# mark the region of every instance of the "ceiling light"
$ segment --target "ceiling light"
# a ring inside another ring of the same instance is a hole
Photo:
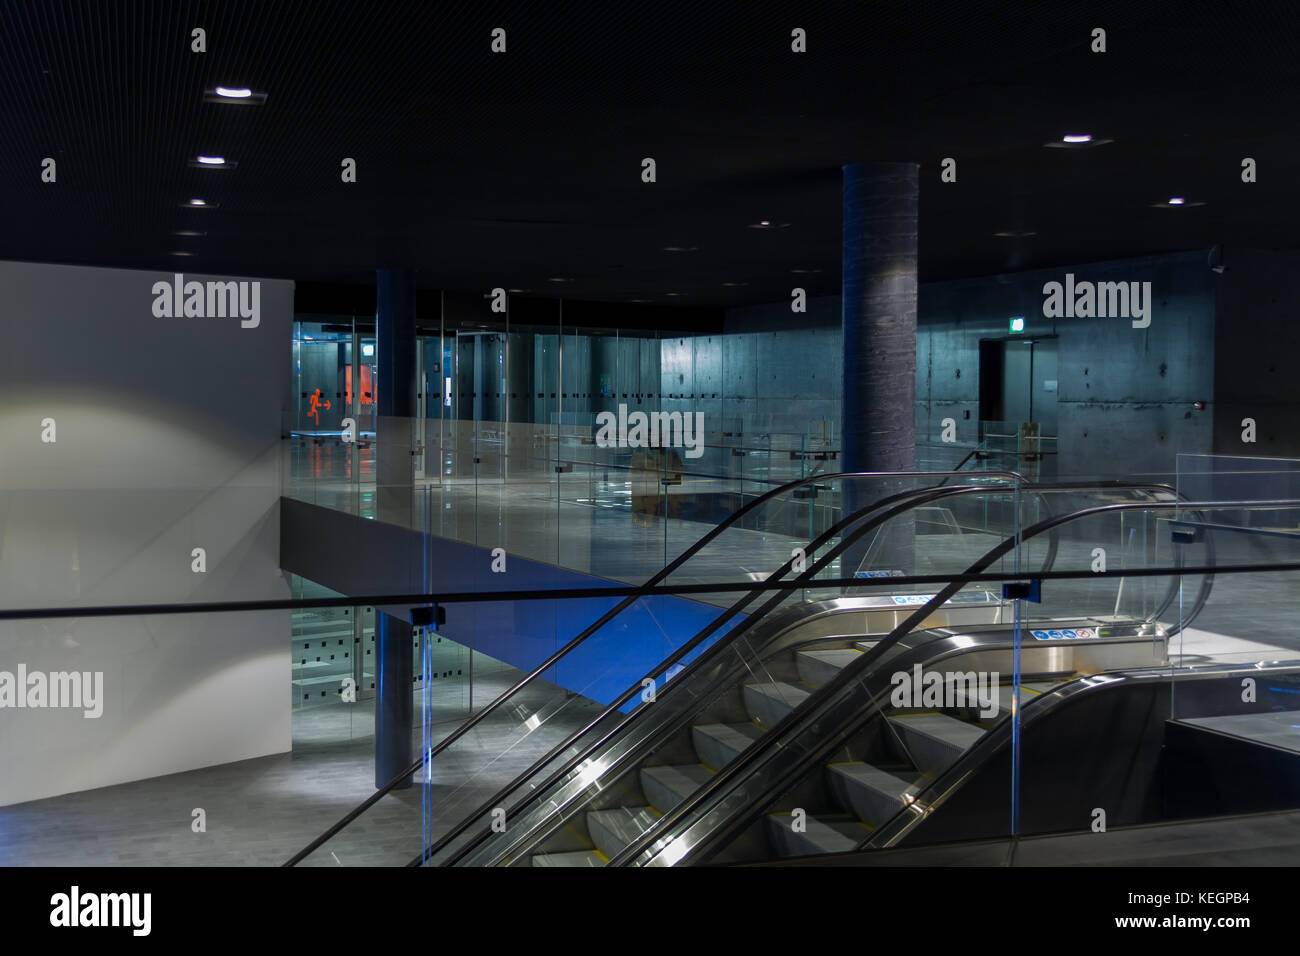
[[[189,165],[194,168],[217,169],[226,169],[233,168],[238,164],[221,156],[211,155],[197,155],[189,161]]]
[[[790,270],[792,274],[816,274],[822,271],[820,268],[794,268]]]
[[[1021,231],[1010,230],[993,233],[994,237],[1003,238],[1020,238],[1036,236],[1038,234],[1033,231]]]
[[[555,283],[564,283],[571,282],[572,279],[564,277],[550,277],[547,281]]]
[[[1194,201],[1181,196],[1174,196],[1165,201],[1150,204],[1154,208],[1185,208],[1196,207],[1205,205],[1204,201]]]
[[[668,246],[663,247],[663,251],[674,252],[689,252],[698,251],[698,246]]]
[[[1184,205],[1186,200],[1182,197],[1171,197],[1168,201],[1168,205]]]
[[[182,251],[179,250],[175,251],[171,251],[168,255],[175,256],[183,256],[187,257],[193,255],[193,253],[188,251]]]
[[[1096,137],[1092,134],[1082,133],[1065,134],[1059,139],[1055,139],[1043,144],[1046,148],[1079,149],[1089,148],[1113,143],[1113,139]]]
[[[205,236],[206,232],[191,230],[176,230],[171,233],[175,236],[184,237],[198,237]]]
[[[1010,332],[1015,333],[1023,332],[1025,325],[1025,320],[1023,316],[1011,317],[1009,323],[1009,328]]]
[[[204,92],[204,101],[223,103],[234,105],[252,105],[259,106],[265,103],[268,94],[262,92],[258,92],[246,87],[218,85]]]
[[[721,284],[725,287],[743,287],[749,284],[746,282],[734,282],[730,281],[728,282],[724,282]]]
[[[194,207],[202,207],[208,205],[203,199],[197,198],[192,198],[187,204]]]
[[[765,219],[755,223],[748,224],[748,228],[757,229],[778,229],[788,227],[790,223],[780,223]]]

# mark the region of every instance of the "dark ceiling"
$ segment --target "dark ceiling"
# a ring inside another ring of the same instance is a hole
[[[520,288],[533,295],[715,307],[781,299],[797,284],[816,295],[839,290],[840,165],[855,161],[908,160],[921,163],[921,279],[931,280],[1214,245],[1292,246],[1300,192],[1298,5],[1165,2],[1018,3],[944,2],[671,2],[437,2],[0,0],[0,258],[293,278],[310,282],[371,282],[376,266],[413,266],[424,288]],[[204,103],[203,92],[218,82],[267,92],[262,108]],[[1078,130],[1114,141],[1088,149],[1048,149],[1042,144]],[[239,166],[217,171],[187,165],[195,153],[221,153]],[[1089,52],[1091,28],[1106,28],[1108,53]],[[939,160],[958,161],[957,183],[940,183]],[[358,183],[340,182],[342,158],[358,160]],[[57,184],[40,182],[41,159],[57,159]],[[1259,182],[1242,184],[1239,163],[1257,159]],[[490,30],[507,29],[507,53],[490,52]],[[207,31],[207,53],[190,52],[190,29]],[[658,183],[641,182],[641,159],[657,160]],[[794,27],[807,30],[808,53],[789,50]],[[1173,194],[1205,205],[1153,208]],[[181,208],[194,195],[220,205],[203,211]],[[788,227],[747,229],[762,219]]]

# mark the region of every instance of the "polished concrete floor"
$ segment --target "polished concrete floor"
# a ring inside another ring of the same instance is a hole
[[[374,792],[373,705],[363,702],[353,706],[333,704],[295,712],[293,752],[0,808],[0,865],[13,866],[211,866],[278,866]],[[431,779],[389,795],[300,865],[331,866],[402,865],[418,854],[426,837],[434,840],[601,709],[550,683],[523,695],[510,709],[490,718],[435,759]],[[522,675],[512,668],[481,660],[476,668],[474,704],[480,708]],[[465,716],[460,691],[432,701],[430,742],[434,744],[453,731]],[[193,832],[194,809],[206,813],[206,832]],[[526,720],[533,714],[542,715],[535,729]]]

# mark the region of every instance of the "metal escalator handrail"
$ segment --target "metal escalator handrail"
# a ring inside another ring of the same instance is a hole
[[[580,738],[643,690],[644,679],[655,679],[765,592],[755,589],[747,593],[659,664],[641,681],[630,687],[583,727],[572,733],[441,838],[414,858],[408,865],[419,866],[461,835],[481,816],[501,804],[513,792]],[[950,497],[960,493],[990,493],[990,486],[957,486],[939,490],[934,488],[914,489],[873,502],[834,524],[810,543],[808,550],[814,551],[846,526],[863,520],[863,516],[900,500],[904,503],[857,528],[842,544],[816,561],[794,580],[809,580],[845,548],[883,522],[914,507],[942,497]],[[553,772],[540,787],[548,788],[621,731],[635,717],[635,712],[625,716],[620,723]],[[776,605],[788,596],[779,592],[752,616],[739,624],[696,663],[701,665],[720,654]],[[793,557],[764,581],[780,580],[792,569]],[[453,864],[478,845],[473,843],[461,848],[448,865]],[[507,818],[513,818],[521,805],[536,794],[530,793],[507,812]],[[682,686],[679,682],[664,691]]]
[[[879,525],[915,507],[922,507],[935,500],[954,496],[996,492],[987,486],[956,486],[958,487],[923,489],[919,501],[908,501],[868,521],[843,540],[799,578],[810,578],[859,538]],[[491,802],[463,821],[433,847],[414,858],[409,865],[419,865],[461,833],[492,807],[500,806],[503,799],[514,789],[603,718],[605,713],[573,735],[495,797]],[[507,812],[508,818],[516,818],[518,810],[528,801],[536,798],[538,793],[552,790],[557,781],[619,734],[638,713],[633,713],[564,764]],[[1174,493],[1168,485],[1122,480],[1109,480],[1104,482],[1063,483],[1028,487],[1046,505],[1046,492],[1096,491],[1104,489],[1152,491]],[[703,667],[711,660],[712,655],[724,653],[744,631],[762,619],[765,614],[784,599],[777,594],[746,621],[739,625],[692,666]],[[648,675],[654,678],[680,656],[688,652],[705,636],[717,627],[711,626]],[[813,543],[817,546],[840,529],[862,519],[858,512],[837,523]],[[485,832],[474,842],[460,849],[452,860],[444,861],[444,865],[452,865],[462,859],[489,836]],[[874,510],[901,499],[919,497],[912,493],[904,493],[877,502],[862,511]],[[611,705],[607,713],[614,710],[641,690],[642,685],[635,685]],[[1044,560],[1044,570],[1050,570],[1055,558],[1057,542],[1053,532],[1048,553]],[[766,580],[783,576],[791,567],[789,562]],[[511,844],[511,850],[527,840],[527,836],[515,839]],[[753,593],[735,606],[742,607],[754,599]],[[668,689],[681,689],[687,682],[682,682]],[[651,739],[648,735],[639,745],[646,746]],[[655,713],[664,713],[671,709],[660,707]]]
[[[506,690],[488,705],[381,787],[327,830],[282,865],[293,866],[300,862],[343,829],[382,798],[476,726],[512,696],[531,683],[594,633],[637,601],[740,519],[760,505],[784,493],[808,484],[848,478],[945,477],[949,472],[849,472],[801,478],[765,492],[727,517],[640,586],[637,592],[629,595],[559,649],[518,682]],[[1006,475],[1019,484],[1027,483],[1022,475],[1010,470],[985,473]]]
[[[1213,501],[1199,502],[1171,501],[1115,503],[1087,508],[1043,520],[997,544],[903,621],[871,650],[844,668],[817,693],[818,702],[809,710],[795,708],[764,736],[766,740],[778,741],[797,728],[817,721],[835,695],[865,676],[870,676],[877,662],[949,598],[995,561],[1025,541],[1081,518],[1114,512],[1145,510],[1159,511],[1180,508],[1207,510],[1232,506],[1240,507],[1239,503]],[[689,814],[696,812],[700,806],[737,778],[771,748],[752,747],[739,755],[698,790],[658,821],[641,837],[633,841],[607,865],[618,866],[653,850],[650,860],[681,834],[665,837]],[[699,843],[685,851],[693,854],[706,845],[711,845],[735,830],[735,826],[727,826],[728,834],[706,833]],[[1300,500],[1271,500],[1251,503],[1258,507],[1300,507]],[[1172,568],[1169,573],[1178,574],[1178,568]],[[751,801],[750,806],[764,802]]]
[[[862,515],[899,501],[903,502],[865,521],[795,579],[812,579],[817,572],[869,531],[900,514],[942,498],[997,492],[987,486],[957,486],[912,490],[878,501],[839,521],[811,544],[810,549],[814,550],[844,527],[863,520]],[[638,682],[585,727],[573,734],[436,843],[415,857],[408,865],[420,865],[460,835],[489,810],[500,805],[510,793],[594,726],[640,691],[644,685]],[[640,712],[634,712],[566,762],[507,812],[507,818],[514,818],[523,804],[535,798],[538,792],[551,790],[560,779],[611,740],[617,737]],[[1043,500],[1045,492],[1073,492],[1106,489],[1173,492],[1168,485],[1114,480],[1110,481],[1029,486],[1029,490]],[[739,636],[763,618],[766,613],[784,600],[785,595],[777,594],[706,653],[694,666],[703,666],[715,656],[726,652]],[[647,676],[653,679],[687,653],[737,611],[755,599],[757,592],[751,592]],[[462,847],[447,865],[456,863],[489,836],[485,833],[469,845]],[[1051,546],[1045,560],[1045,570],[1050,570],[1056,554],[1056,536],[1053,532]],[[793,558],[766,580],[783,577],[793,565]],[[526,834],[512,841],[511,850],[531,837]],[[681,682],[668,691],[682,687],[687,682]],[[664,713],[671,709],[661,707],[656,713]]]

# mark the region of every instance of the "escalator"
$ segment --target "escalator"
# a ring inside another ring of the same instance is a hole
[[[924,614],[957,591],[959,580],[939,592],[913,616],[859,657],[841,658],[835,671],[821,671],[824,684],[765,734],[763,742],[734,755],[702,786],[654,819],[640,834],[625,829],[608,862],[614,865],[674,865],[723,864],[854,851],[869,846],[891,846],[962,789],[977,790],[974,780],[1005,794],[1009,777],[1002,766],[991,772],[991,757],[1005,758],[1014,689],[1004,677],[1019,670],[1020,710],[1037,720],[1077,692],[1126,683],[1110,675],[1136,670],[1167,676],[1169,631],[1154,620],[1170,605],[1167,598],[1147,620],[1126,620],[1113,615],[1084,619],[1057,619],[1027,624],[1018,662],[1014,625],[998,624],[979,628],[925,627]],[[966,801],[958,829],[968,838],[1000,833],[1008,818],[1001,800]],[[898,693],[912,676],[919,680],[924,671],[940,678],[925,684],[939,699]],[[1130,508],[1174,508],[1177,501],[1140,505],[1108,505],[1086,510],[1093,513]],[[1077,514],[1047,520],[1023,532],[1028,537],[1078,518]],[[1190,623],[1208,596],[1208,577],[1182,624]],[[971,567],[972,575],[1012,545],[1008,541]],[[649,752],[638,771],[649,778],[660,757]],[[1048,831],[1068,817],[1040,814]],[[593,806],[606,799],[604,792],[592,795]],[[980,804],[995,809],[980,816]],[[981,674],[990,682],[977,687]]]
[[[821,520],[811,520],[806,547],[793,549],[812,556],[852,525],[841,544],[850,544],[887,520],[937,496],[1000,493],[1010,499],[1024,480],[1015,473],[981,472],[962,486],[936,487],[957,477],[950,472],[832,474],[803,479],[770,490],[745,504],[629,595],[567,642],[500,695],[291,858],[285,865],[293,866],[307,859],[382,799],[421,771],[428,777],[442,755],[463,741],[472,744],[480,727],[505,714],[519,714],[519,740],[564,710],[570,691],[540,708],[534,703],[520,704],[543,690],[556,667],[584,653],[615,630],[623,618],[635,612],[642,597],[674,576],[675,581],[717,580],[717,576],[692,576],[692,570],[709,556],[709,550],[728,531],[761,526],[760,509],[772,505],[780,508],[789,500],[833,499],[849,487],[876,487],[878,493],[861,495],[876,501],[812,535]],[[601,713],[535,763],[510,786],[517,788],[570,768],[562,766],[567,753],[585,741],[625,722],[621,709],[634,703],[645,682],[664,681],[713,642],[732,639],[789,599],[778,591],[754,612],[747,609],[761,598],[774,594],[759,584],[722,611],[708,626],[684,642],[674,640],[675,650],[645,677],[607,705]],[[804,582],[823,569],[834,569],[842,547],[836,547],[819,557],[806,572],[792,576]],[[757,575],[757,580],[771,584],[793,574],[796,561],[793,556],[770,574]],[[1043,557],[1043,567],[1051,567],[1055,539]],[[829,512],[825,509],[808,509],[811,518]],[[729,582],[740,576],[733,572],[722,576]]]
[[[1007,719],[1011,703],[1011,605],[984,588],[965,587],[959,578],[934,594],[871,593],[863,597],[827,596],[816,579],[859,539],[901,515],[974,496],[1009,496],[1010,490],[982,484],[914,489],[885,498],[837,522],[807,544],[812,565],[795,576],[811,599],[790,605],[786,594],[755,590],[742,597],[647,676],[416,857],[412,865],[658,865],[839,852],[868,842]],[[1172,591],[1146,620],[1116,615],[1042,621],[1042,647],[1026,644],[1020,677],[1021,706],[1066,684],[1119,667],[1160,665],[1168,634],[1154,622],[1173,599]],[[885,667],[928,667],[956,654],[1007,677],[995,688],[959,690],[939,714],[922,700],[886,711]],[[1015,492],[1045,503],[1051,495],[1099,491],[1131,500],[1105,508],[1147,509],[1176,501],[1169,487],[1129,481],[1019,488]],[[1056,527],[1070,519],[1050,517],[1031,530],[1051,543],[1026,576],[1049,570],[1056,553]],[[618,710],[702,646],[700,657],[625,715]],[[967,571],[975,575],[1023,544],[1012,534]],[[726,623],[766,595],[766,600],[720,638],[712,638]],[[777,826],[794,808],[802,812],[802,828]],[[499,708],[540,670],[492,703]],[[647,588],[681,566],[689,552],[647,584]],[[792,560],[765,580],[778,580],[792,572]],[[801,800],[788,809],[774,806],[791,793]],[[365,811],[383,791],[334,829]],[[771,806],[760,820],[754,807]]]
[[[814,702],[825,685],[887,651],[915,627],[958,629],[959,641],[1007,648],[1010,624],[974,635],[972,626],[1007,621],[1008,607],[989,593],[949,588],[941,595],[889,595],[886,600],[903,608],[920,606],[882,642],[877,622],[843,621],[810,629],[820,618],[834,620],[835,606],[812,603],[765,619],[756,614],[753,632],[713,649],[652,708],[642,709],[639,722],[570,755],[569,763],[544,784],[498,795],[498,806],[510,806],[504,831],[491,831],[471,819],[431,849],[422,860],[453,865],[604,865],[629,859],[630,848],[653,839],[666,817],[728,775],[739,758],[783,749],[778,732]],[[955,741],[967,746],[985,729],[966,722],[957,727],[913,715],[892,734],[917,738],[903,748],[905,760],[886,760],[879,766],[854,759],[839,775],[877,783],[900,801],[938,768]],[[1058,681],[1116,666],[1153,665],[1163,658],[1164,632],[1141,621],[1052,621],[1052,632],[1063,628],[1063,641],[1084,641],[1089,649],[1106,649],[1100,661],[1044,669],[1043,676]],[[1137,491],[1149,497],[1129,507],[1147,507],[1154,492],[1168,503],[1168,488],[1107,483],[1106,493]],[[1029,656],[1066,660],[1078,655],[1061,645]],[[981,571],[1014,543],[1010,538],[984,556]],[[941,491],[911,502],[907,510],[928,506],[945,494]],[[1046,494],[1079,491],[1079,486],[1034,489]],[[457,838],[477,830],[469,845],[454,850]],[[976,492],[958,487],[945,493],[953,499]],[[848,534],[831,552],[837,553],[853,542]],[[816,833],[835,828],[814,821]],[[1027,694],[1052,686],[1036,682]],[[911,751],[920,748],[928,755],[918,759]],[[954,620],[934,620],[940,611]]]
[[[631,772],[617,772],[630,763],[615,745],[585,766],[604,769],[597,781],[579,772],[567,787],[546,792],[541,814],[516,818],[514,841],[501,834],[455,862],[459,865],[601,866],[636,858],[628,849],[648,842],[663,820],[735,765],[798,749],[802,776],[781,807],[764,814],[762,833],[741,834],[739,847],[711,862],[739,862],[755,857],[745,839],[774,856],[853,851],[947,771],[990,730],[1009,718],[1012,700],[1012,624],[931,626],[914,634],[916,646],[885,648],[883,635],[864,640],[806,640],[771,658],[761,680],[748,679],[695,713],[688,725],[643,748]],[[1094,636],[1038,642],[1022,650],[1021,705],[1070,682],[1125,667],[1154,667],[1164,663],[1167,635],[1159,625],[1143,622],[1112,623],[1085,619],[1053,622],[1062,629]],[[876,709],[863,713],[861,688],[850,688],[848,709],[823,709],[815,720],[822,727],[858,720],[854,732],[816,734],[811,742],[799,740],[784,729],[816,706],[819,692],[835,685],[846,669],[860,668],[874,656],[879,659]],[[937,667],[968,678],[921,685],[913,700],[891,707],[890,698],[907,689],[889,680],[896,674],[924,676]],[[989,596],[981,608],[1006,618],[1010,608]],[[980,685],[980,675],[994,674],[999,683]],[[755,785],[742,773],[737,790]],[[947,706],[935,707],[932,692]]]

